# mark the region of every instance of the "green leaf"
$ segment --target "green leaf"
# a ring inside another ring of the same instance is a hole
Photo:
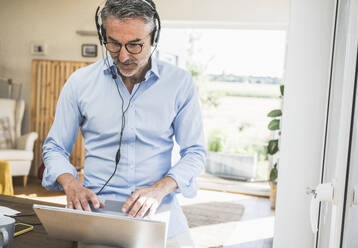
[[[277,139],[273,140],[270,140],[268,144],[268,153],[271,155],[273,155],[278,152],[279,148],[278,146],[279,140]]]
[[[268,125],[268,129],[272,131],[279,130],[280,128],[280,120],[278,119],[273,119],[273,121],[272,119]]]
[[[281,96],[284,96],[284,85],[280,85],[280,90]]]
[[[269,181],[273,182],[276,181],[276,180],[278,176],[277,162],[272,169],[271,169],[269,177]]]
[[[282,111],[280,109],[276,109],[271,111],[270,111],[267,116],[270,117],[272,117],[273,118],[282,116]]]
[[[210,140],[208,145],[208,149],[209,151],[220,152],[222,151],[222,146],[221,139],[219,138],[214,138]]]

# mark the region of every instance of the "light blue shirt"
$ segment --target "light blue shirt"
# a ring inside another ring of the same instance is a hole
[[[49,190],[60,190],[61,186],[56,181],[57,177],[65,173],[70,173],[77,178],[77,174],[74,166],[70,164],[69,158],[80,127],[84,139],[85,155],[84,177],[83,185],[97,193],[110,177],[115,169],[115,156],[119,146],[122,112],[122,103],[115,84],[117,84],[124,101],[124,109],[132,96],[132,100],[125,115],[125,125],[121,148],[121,157],[116,173],[101,193],[101,198],[116,198],[125,201],[136,189],[149,186],[166,176],[172,177],[178,183],[178,189],[164,198],[163,203],[171,204],[171,211],[167,238],[171,238],[188,230],[186,220],[175,196],[176,193],[182,193],[184,197],[194,197],[198,189],[195,179],[203,169],[206,157],[205,145],[200,107],[194,83],[189,73],[172,65],[153,58],[151,69],[146,73],[144,81],[134,86],[131,95],[124,85],[120,76],[114,82],[107,64],[102,60],[74,72],[66,82],[59,97],[54,121],[43,147],[43,160],[46,167],[43,178],[42,185]],[[171,157],[174,137],[180,148],[181,159],[175,164],[171,165]],[[115,69],[112,60],[109,56],[109,64]]]

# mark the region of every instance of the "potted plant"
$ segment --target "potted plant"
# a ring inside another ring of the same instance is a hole
[[[279,141],[281,134],[281,121],[282,113],[281,109],[274,109],[269,112],[267,116],[273,119],[268,123],[268,129],[273,132],[273,139],[269,140],[267,148],[268,153],[271,157],[271,164],[272,164],[269,175],[270,189],[271,187],[270,196],[271,208],[274,209],[275,207],[276,199],[277,185],[278,169],[279,157],[278,159],[279,145]],[[281,95],[279,96],[282,98],[284,94],[284,85],[280,85],[280,91]]]

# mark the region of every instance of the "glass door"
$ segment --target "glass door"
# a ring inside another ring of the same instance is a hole
[[[341,242],[342,246],[340,247],[349,248],[353,248],[358,247],[358,238],[357,234],[358,226],[358,165],[358,109],[357,100],[358,96],[357,89],[355,93],[354,106],[353,126],[350,144],[350,160],[348,166],[348,173],[347,177],[345,201],[345,206],[343,214],[343,221],[342,232],[343,238]],[[357,64],[355,74],[355,85],[357,88],[358,68],[358,63]],[[358,52],[357,54],[356,61],[358,62]]]
[[[358,247],[358,237],[357,233],[358,225],[358,158],[358,103],[358,93],[357,89],[358,79],[358,16],[355,14],[352,18],[352,28],[348,34],[351,38],[352,63],[355,61],[355,68],[351,67],[348,69],[352,70],[348,74],[352,81],[354,76],[355,88],[354,108],[352,117],[353,127],[351,131],[350,150],[350,158],[347,170],[346,194],[344,200],[344,205],[342,233],[341,248],[353,248]],[[358,0],[351,2],[350,8],[357,13],[358,9]]]
[[[322,248],[357,247],[358,236],[353,234],[354,228],[358,227],[357,222],[352,219],[358,220],[358,212],[352,205],[353,201],[354,185],[358,185],[358,178],[357,174],[358,168],[358,147],[355,141],[358,137],[356,133],[357,126],[355,119],[358,119],[357,111],[355,106],[356,102],[356,92],[357,42],[358,44],[357,33],[358,29],[357,20],[358,7],[357,0],[348,0],[346,1],[337,1],[336,10],[334,49],[332,61],[329,104],[327,116],[327,127],[325,141],[324,158],[321,175],[321,183],[314,192],[314,195],[311,206],[311,222],[313,231],[317,234],[315,241],[315,247]],[[318,222],[315,218],[316,210],[318,213]]]

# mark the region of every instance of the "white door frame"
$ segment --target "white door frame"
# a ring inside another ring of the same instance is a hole
[[[353,124],[354,96],[356,90],[355,79],[358,37],[358,0],[324,0],[320,1],[298,0],[291,0],[291,17],[288,36],[288,48],[286,68],[286,90],[284,100],[281,148],[281,156],[278,181],[278,189],[274,244],[275,248],[287,247],[294,248],[299,247],[338,248],[342,245],[341,241],[343,230],[345,204],[352,201],[352,187],[347,185],[348,167],[350,161]],[[333,186],[332,202],[322,202],[318,236],[312,232],[310,224],[310,201],[313,196],[305,194],[308,186],[316,186],[322,183]]]
[[[285,94],[283,103],[282,136],[280,146],[280,165],[279,169],[277,199],[275,223],[274,248],[307,248],[314,247],[315,236],[311,230],[309,213],[311,196],[306,194],[307,186],[317,186],[320,182],[324,146],[330,78],[333,40],[334,40],[334,19],[336,12],[336,0],[291,0],[290,13],[290,20],[288,34],[288,43],[285,79]]]

